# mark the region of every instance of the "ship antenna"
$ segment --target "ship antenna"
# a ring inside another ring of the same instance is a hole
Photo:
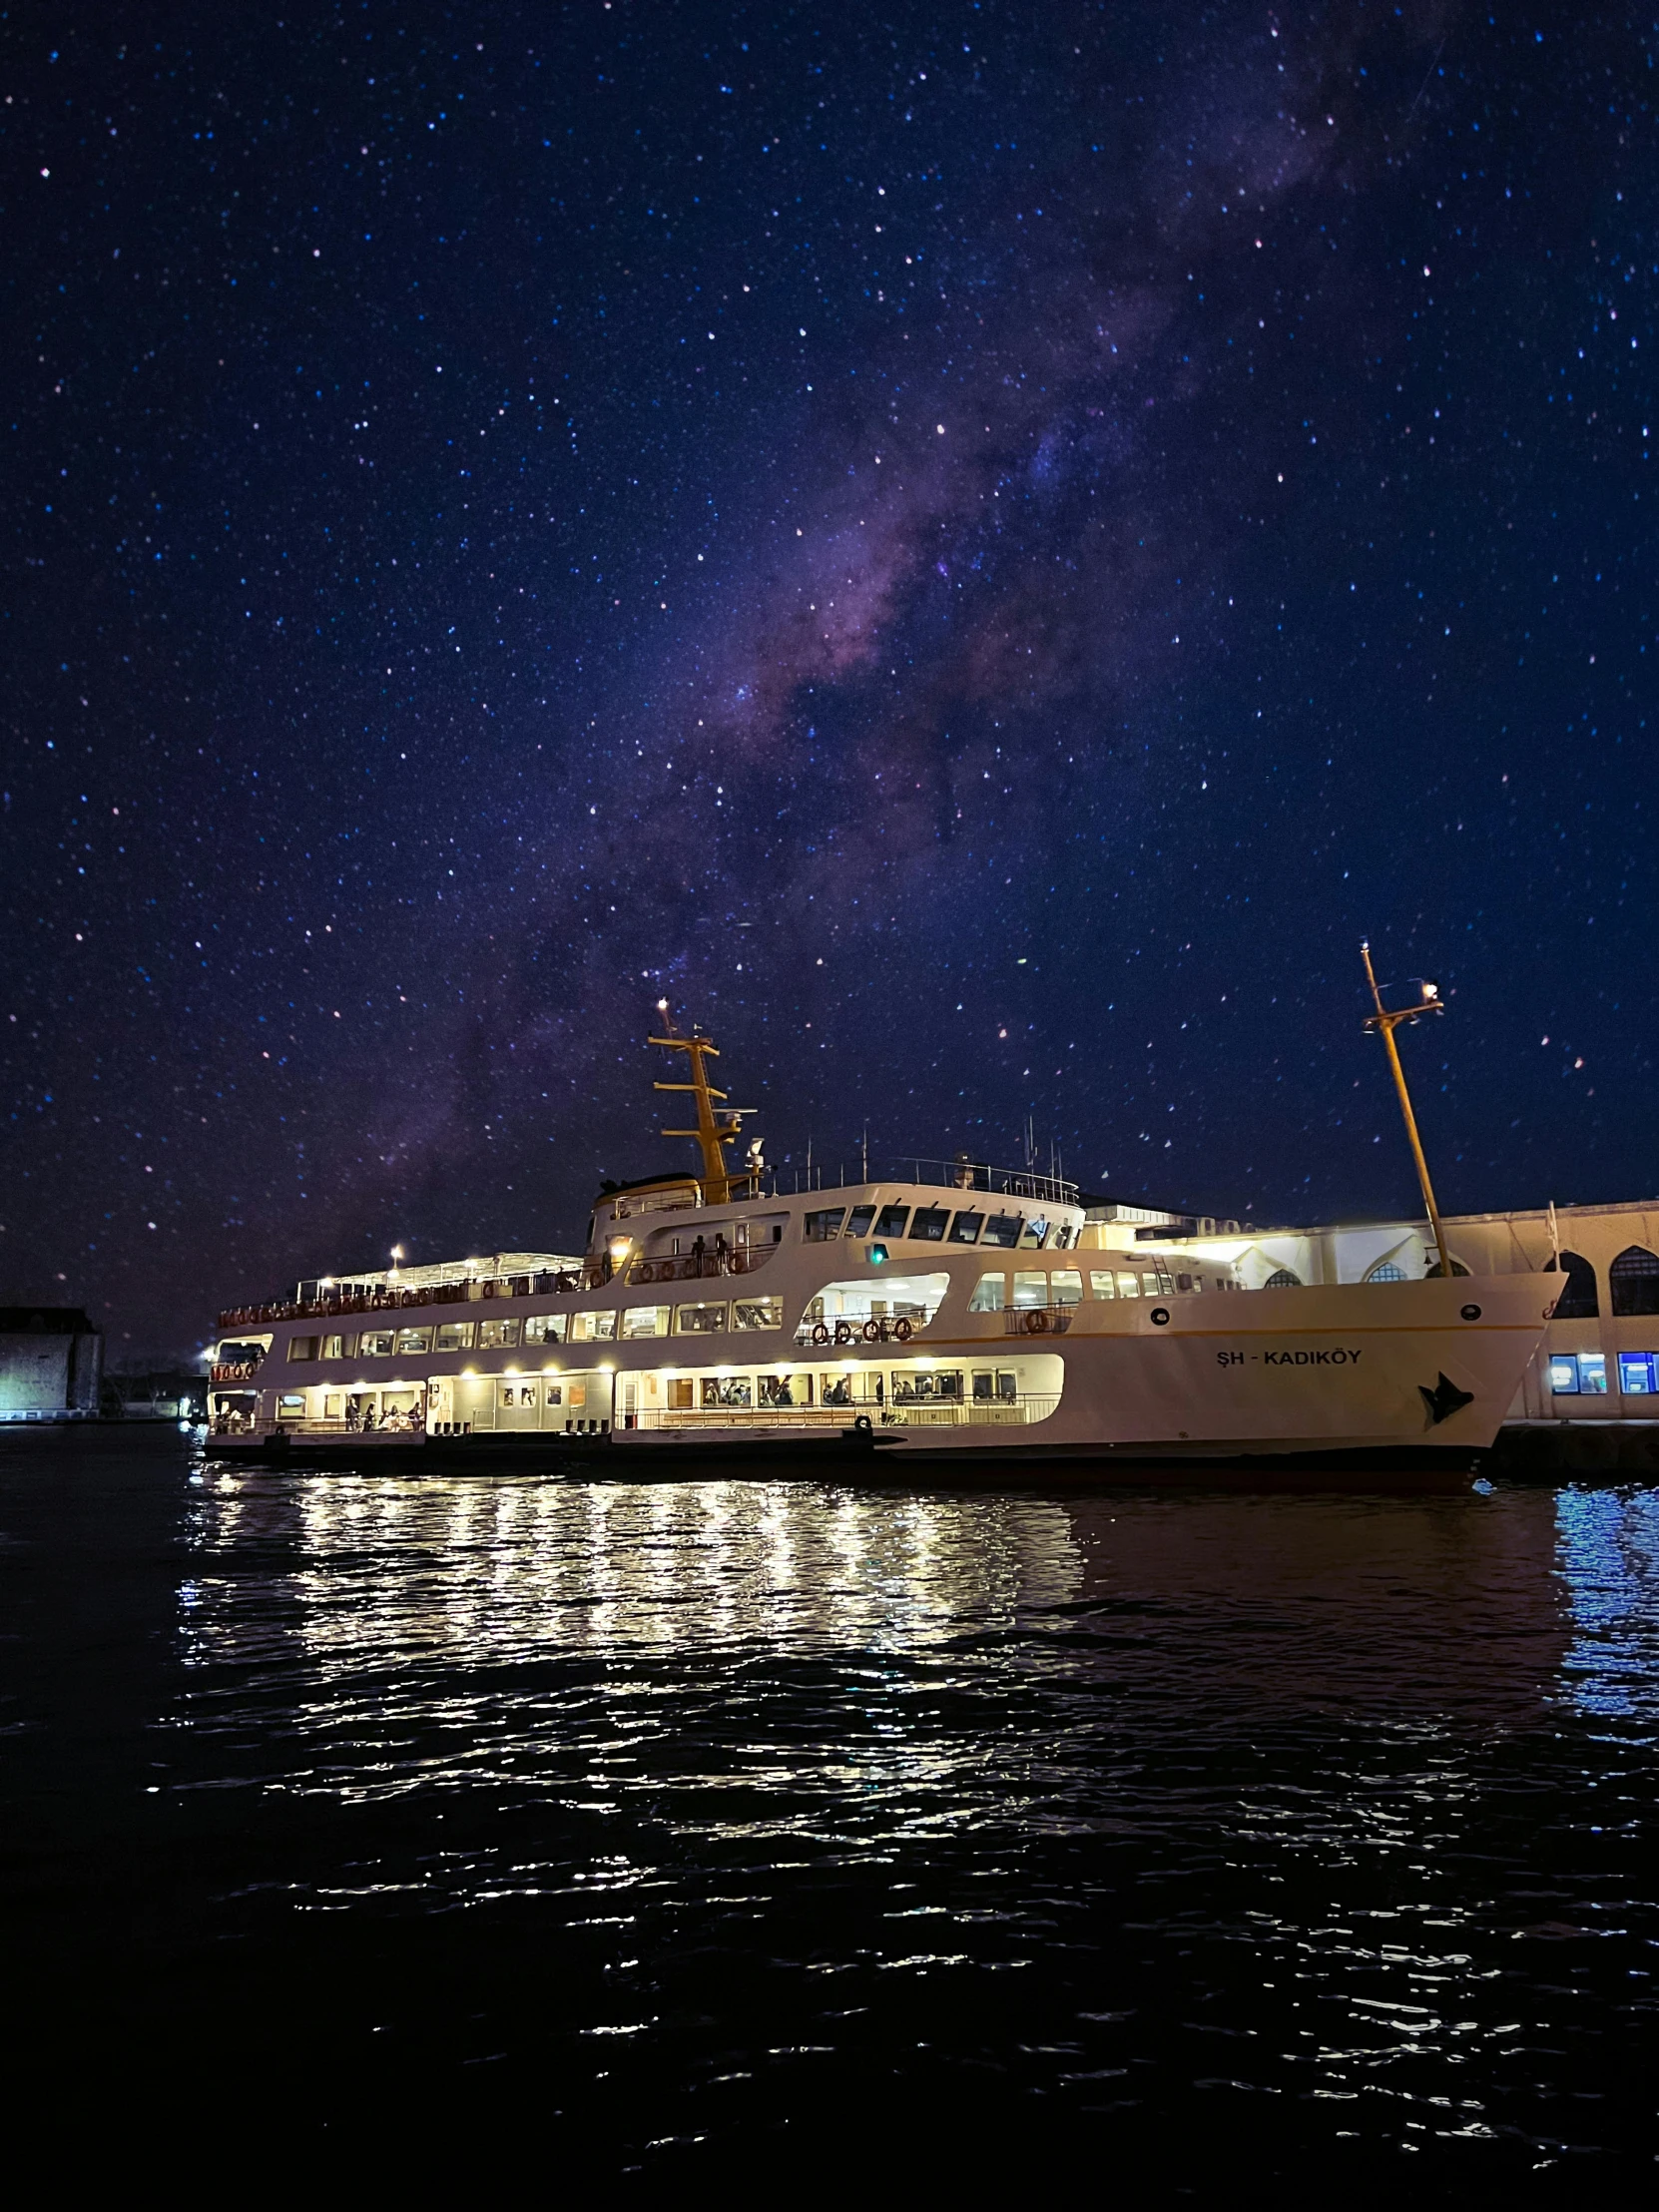
[[[691,1093],[695,1099],[697,1123],[695,1129],[663,1130],[664,1136],[692,1138],[700,1144],[704,1171],[704,1204],[721,1206],[731,1199],[733,1182],[723,1148],[736,1140],[741,1127],[741,1111],[724,1106],[729,1094],[710,1085],[705,1059],[719,1056],[718,1048],[694,1023],[690,1037],[678,1036],[667,1014],[667,1001],[659,1001],[657,1009],[669,1034],[648,1038],[651,1045],[687,1053],[692,1080],[684,1083],[653,1083],[656,1090]],[[716,1101],[720,1102],[727,1125],[722,1127],[716,1118]]]
[[[1434,1273],[1448,1279],[1453,1273],[1450,1254],[1394,1038],[1394,1029],[1402,1022],[1412,1022],[1425,1012],[1441,1013],[1444,1009],[1436,983],[1420,982],[1421,999],[1414,1005],[1392,1011],[1385,1009],[1374,970],[1369,943],[1363,940],[1361,950],[1376,1011],[1364,1023],[1382,1037],[1396,1089],[1423,1197],[1435,1239],[1437,1262]]]

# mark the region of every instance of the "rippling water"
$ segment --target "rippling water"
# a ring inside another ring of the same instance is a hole
[[[432,1479],[269,1472],[204,1464],[166,1434],[9,1437],[0,1451],[8,1987],[34,2024],[35,2062],[139,2101],[188,2089],[198,2116],[280,2112],[282,2140],[533,2140],[622,2173],[730,2172],[745,2160],[941,2165],[1090,2147],[1105,2160],[1156,2157],[1174,2190],[1228,2170],[1435,2190],[1646,2184],[1652,2176],[1659,1690],[1659,1492],[1641,1487],[1512,1489],[1445,1497],[861,1492],[810,1484]]]

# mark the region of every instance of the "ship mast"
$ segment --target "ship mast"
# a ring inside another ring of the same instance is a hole
[[[729,1094],[711,1086],[705,1064],[706,1057],[719,1057],[718,1047],[695,1026],[689,1038],[673,1035],[649,1037],[649,1045],[686,1052],[692,1081],[683,1083],[653,1083],[656,1090],[691,1093],[695,1099],[697,1122],[695,1129],[663,1130],[663,1136],[693,1138],[701,1145],[705,1205],[725,1205],[732,1195],[732,1182],[723,1148],[735,1141],[741,1126],[738,1110],[726,1108],[730,1124],[724,1128],[717,1122],[715,1101],[724,1102]],[[666,1016],[668,1002],[660,1000],[658,1010]]]
[[[1364,1026],[1381,1034],[1386,1050],[1420,1186],[1436,1244],[1437,1263],[1433,1273],[1449,1279],[1453,1272],[1449,1250],[1394,1038],[1394,1029],[1402,1022],[1413,1022],[1424,1012],[1442,1013],[1444,1009],[1436,984],[1425,981],[1420,984],[1422,996],[1417,1004],[1393,1011],[1385,1010],[1374,971],[1369,942],[1362,941],[1362,955],[1376,1010]]]

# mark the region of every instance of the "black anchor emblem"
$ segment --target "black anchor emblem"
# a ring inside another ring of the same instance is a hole
[[[1441,1372],[1433,1388],[1421,1384],[1417,1386],[1427,1412],[1430,1425],[1436,1425],[1464,1406],[1472,1402],[1474,1393],[1460,1389]]]

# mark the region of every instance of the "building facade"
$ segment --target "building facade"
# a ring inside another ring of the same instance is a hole
[[[46,1307],[0,1307],[0,1423],[45,1422],[96,1418],[99,1414],[103,1348],[103,1334],[82,1310]]]

